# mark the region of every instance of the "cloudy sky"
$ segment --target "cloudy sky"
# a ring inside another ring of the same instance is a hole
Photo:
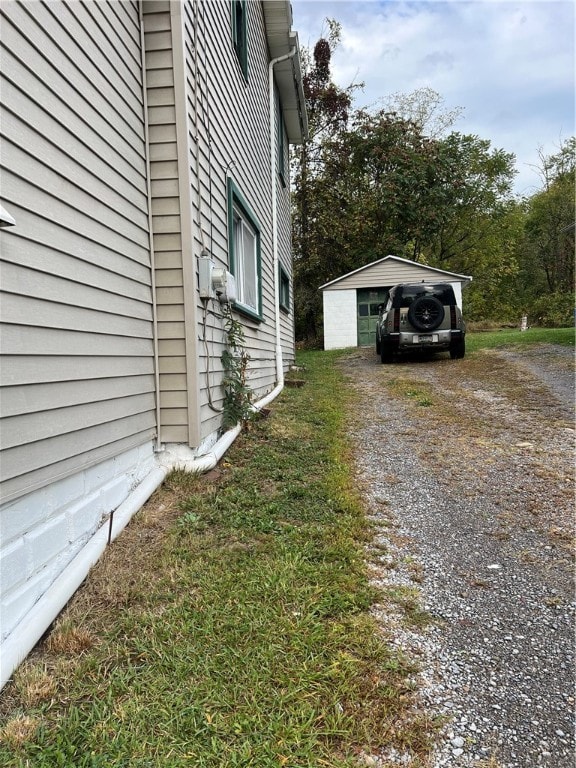
[[[409,93],[419,88],[430,87],[443,96],[445,109],[459,107],[464,110],[452,129],[489,139],[492,146],[516,154],[518,175],[514,187],[518,194],[531,194],[541,186],[539,174],[530,166],[538,165],[538,148],[549,154],[557,151],[560,142],[574,134],[574,65],[575,7],[573,0],[423,0],[416,2],[400,0],[292,0],[294,29],[298,30],[301,47],[313,46],[322,34],[327,34],[326,17],[334,18],[342,24],[342,42],[332,62],[333,80],[341,86],[363,81],[366,87],[356,95],[355,107],[372,105],[394,93]]]

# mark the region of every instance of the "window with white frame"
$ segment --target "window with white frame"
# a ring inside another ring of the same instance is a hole
[[[229,179],[228,188],[228,208],[230,237],[229,242],[229,248],[230,270],[235,277],[236,289],[236,304],[238,308],[261,320],[260,248],[260,229],[257,219],[234,183]]]

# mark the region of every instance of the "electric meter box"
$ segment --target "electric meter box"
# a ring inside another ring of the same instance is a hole
[[[236,300],[236,287],[234,275],[222,268],[215,268],[212,272],[212,285],[215,292],[221,302],[232,302]]]
[[[210,299],[215,297],[212,279],[212,274],[214,270],[214,262],[209,256],[200,256],[198,260],[199,274],[199,294],[201,299]]]

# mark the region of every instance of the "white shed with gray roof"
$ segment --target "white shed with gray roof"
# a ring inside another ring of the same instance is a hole
[[[398,283],[411,282],[448,282],[453,286],[458,304],[462,309],[462,288],[471,281],[472,277],[449,272],[395,256],[389,255],[344,275],[321,286],[323,295],[324,345],[325,350],[361,346],[372,346],[375,342],[375,330],[379,304],[384,301],[390,288]]]

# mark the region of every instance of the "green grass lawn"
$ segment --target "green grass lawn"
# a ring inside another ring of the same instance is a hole
[[[0,765],[12,768],[236,768],[339,768],[358,765],[359,755],[387,746],[411,752],[414,768],[422,764],[439,723],[412,707],[414,664],[382,639],[368,611],[374,601],[392,600],[405,608],[406,622],[423,620],[414,609],[414,586],[394,596],[377,595],[368,582],[364,546],[371,535],[351,472],[345,430],[345,413],[355,404],[338,366],[339,352],[312,352],[299,354],[306,386],[287,388],[272,405],[270,416],[250,424],[212,475],[195,477],[175,472],[111,547],[41,645],[20,668],[0,699]],[[574,345],[574,328],[468,334],[468,351],[511,345],[548,343]]]
[[[368,611],[377,596],[368,583],[364,545],[370,534],[349,467],[344,418],[352,397],[337,366],[338,353],[302,354],[306,383],[302,388],[287,388],[273,404],[270,416],[255,423],[237,440],[214,476],[193,477],[176,472],[114,544],[38,650],[17,672],[14,683],[4,690],[1,707],[0,764],[8,767],[61,768],[191,768],[309,768],[357,766],[360,753],[387,745],[410,750],[417,760],[426,754],[437,723],[411,709],[413,665],[383,641]]]
[[[506,330],[491,332],[475,332],[467,333],[466,340],[467,352],[472,352],[482,349],[492,348],[515,345],[556,344],[567,346],[575,346],[575,328],[567,328],[552,329],[548,328],[531,328],[526,331],[514,330]]]

